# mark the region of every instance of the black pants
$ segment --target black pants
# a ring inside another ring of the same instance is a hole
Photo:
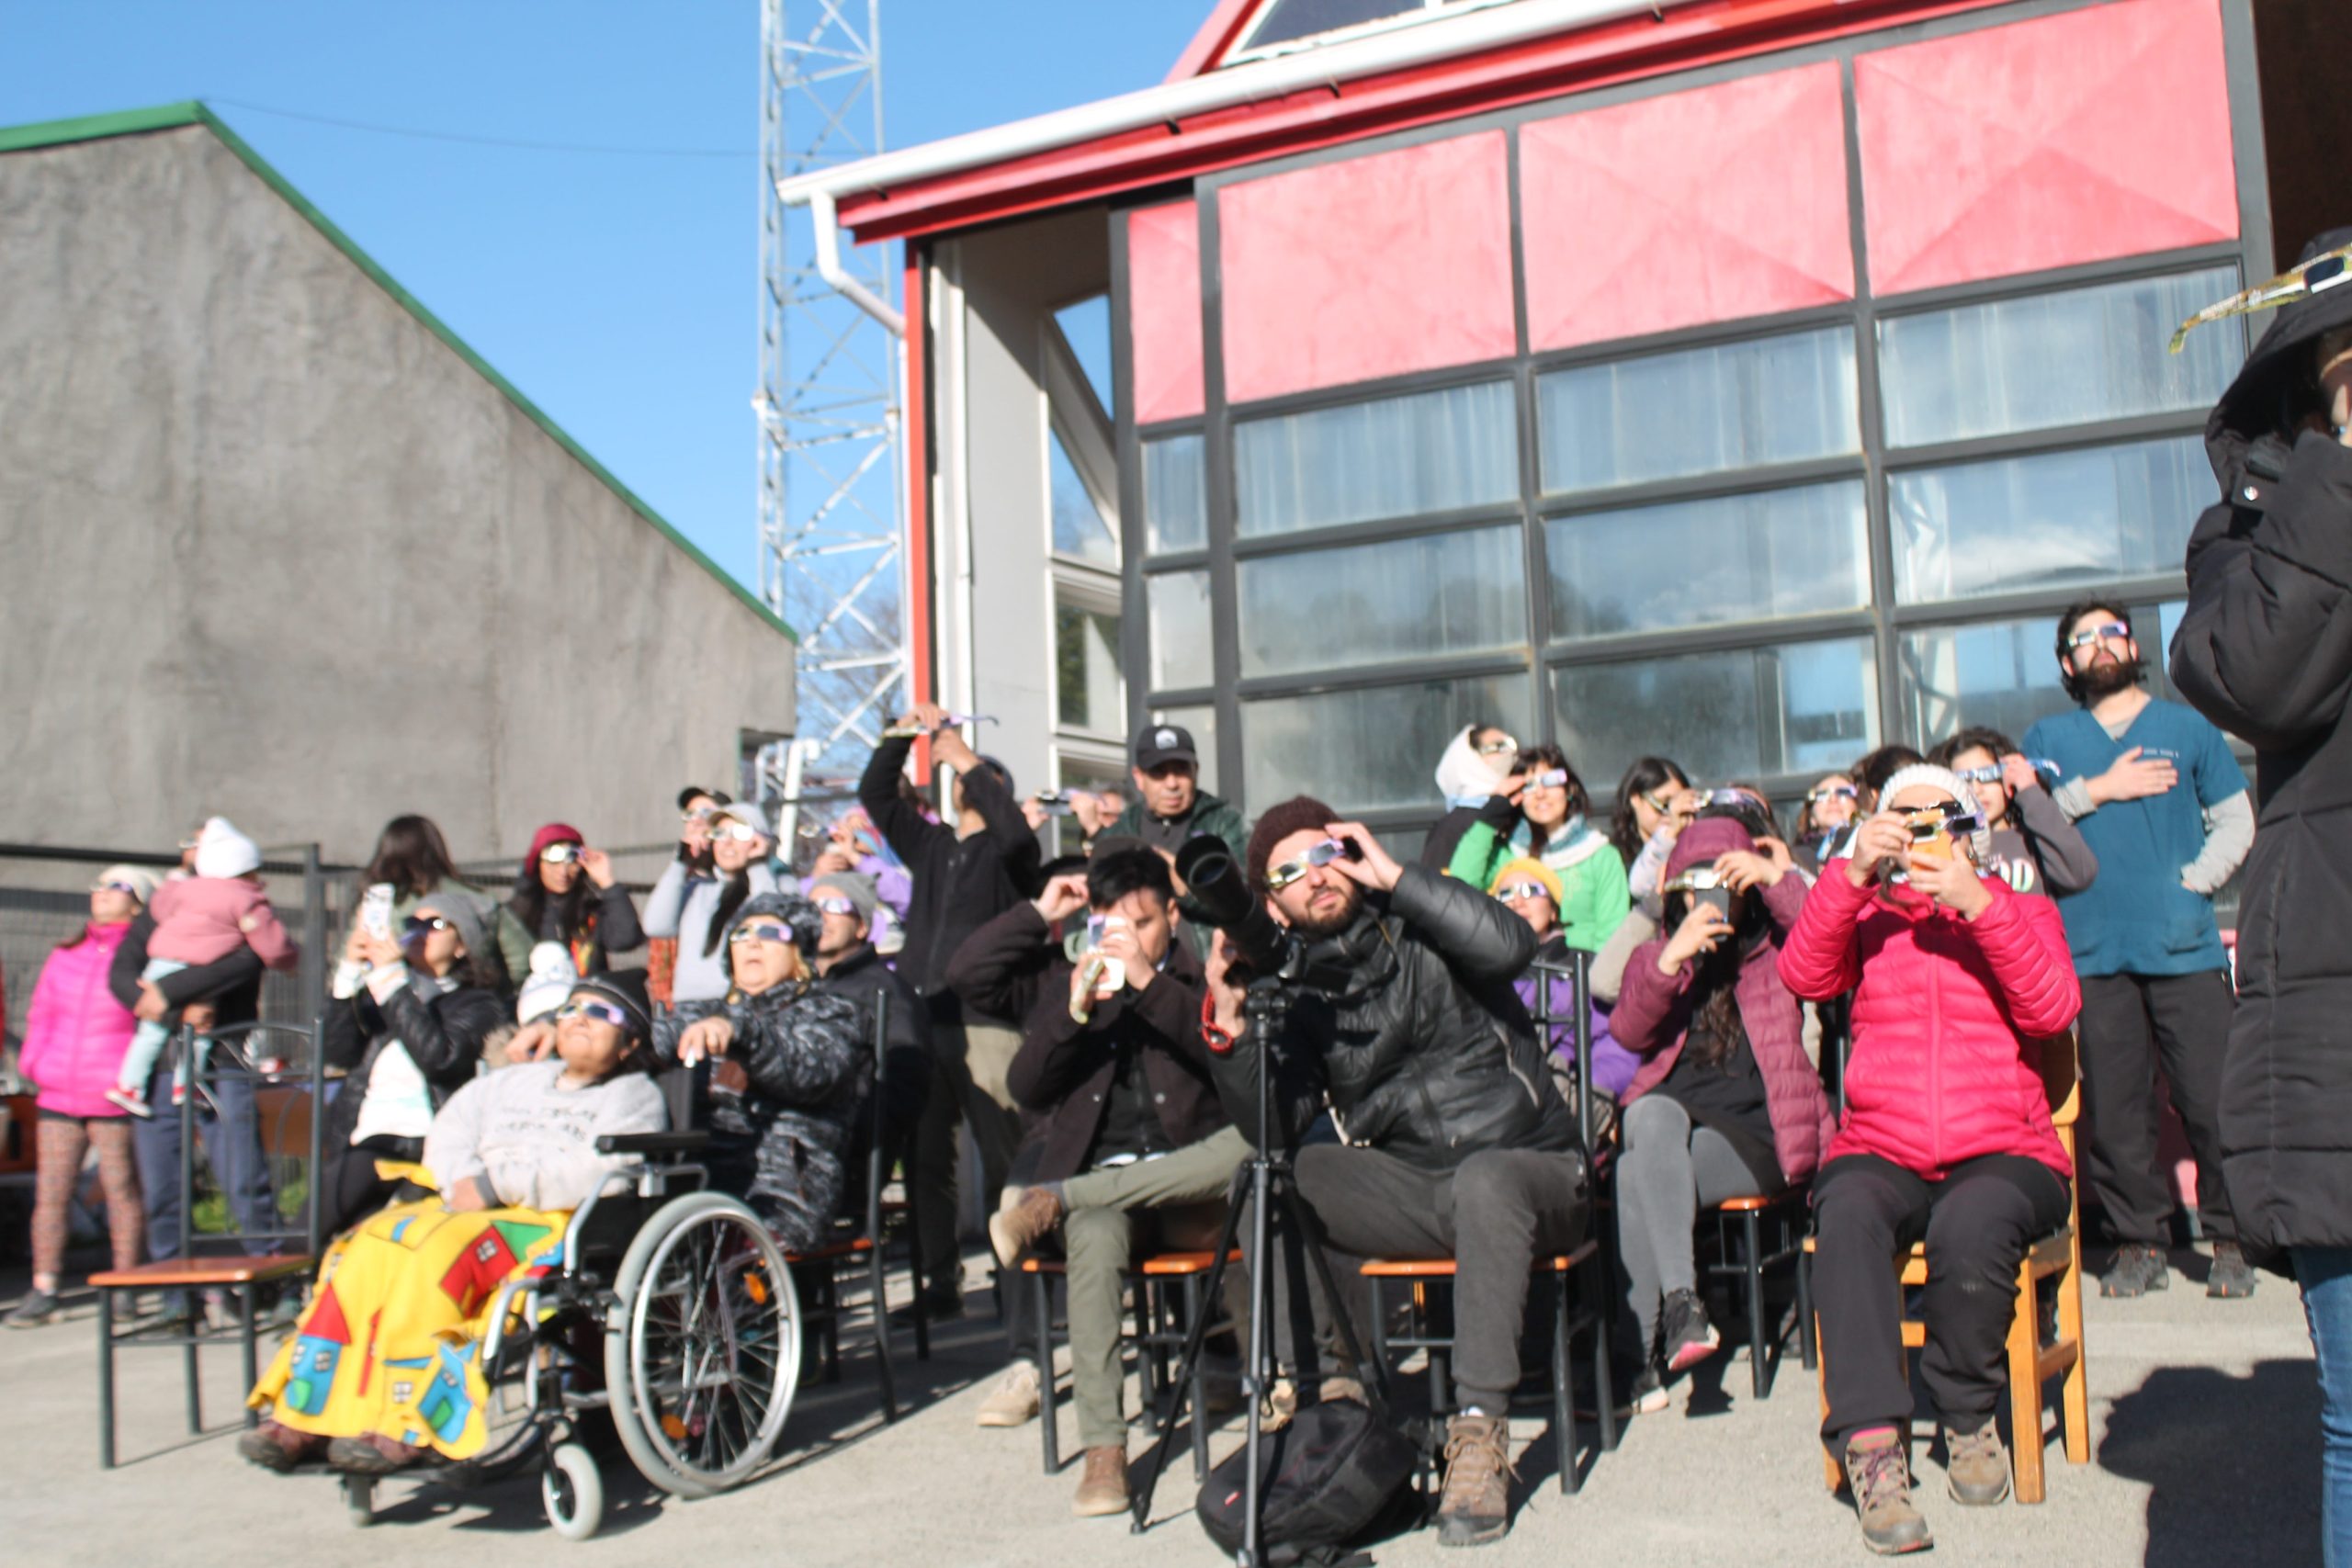
[[[1960,1432],[1974,1432],[1996,1412],[2006,1378],[2006,1339],[2015,1308],[2017,1268],[2031,1244],[2066,1222],[2069,1206],[2065,1182],[2046,1166],[2020,1156],[1986,1156],[1954,1167],[1943,1181],[1932,1182],[1877,1156],[1849,1156],[1824,1165],[1813,1186],[1818,1237],[1812,1285],[1820,1324],[1827,1409],[1821,1433],[1835,1450],[1859,1429],[1907,1423],[1915,1406],[1901,1339],[1903,1298],[1895,1258],[1924,1237],[1929,1265],[1921,1314],[1928,1327],[1921,1379],[1943,1423]]]
[[[1461,1404],[1501,1416],[1520,1377],[1519,1341],[1531,1268],[1537,1254],[1565,1251],[1580,1242],[1589,1209],[1582,1158],[1572,1153],[1489,1149],[1471,1155],[1451,1172],[1431,1172],[1372,1148],[1314,1144],[1297,1150],[1295,1165],[1298,1188],[1329,1249],[1360,1258],[1454,1259],[1455,1377]],[[1320,1338],[1329,1311],[1309,1274]],[[1352,1271],[1334,1271],[1341,1291],[1353,1302]]]
[[[2079,1031],[2086,1120],[2090,1134],[2085,1174],[2121,1242],[2165,1246],[2175,1202],[2167,1172],[2159,1168],[2155,1068],[2160,1060],[2174,1104],[2183,1121],[2197,1167],[2200,1225],[2216,1238],[2233,1239],[2236,1232],[2222,1179],[2217,1104],[2235,998],[2225,969],[2175,976],[2085,976]]]
[[[321,1235],[329,1237],[342,1234],[385,1205],[401,1187],[400,1181],[382,1179],[375,1170],[378,1158],[414,1162],[422,1156],[423,1140],[379,1135],[327,1156],[326,1180],[322,1185]]]

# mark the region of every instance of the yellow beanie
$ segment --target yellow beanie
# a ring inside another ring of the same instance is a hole
[[[1545,887],[1556,909],[1563,902],[1563,886],[1557,874],[1542,861],[1522,855],[1509,861],[1497,872],[1487,890],[1491,895],[1510,881],[1531,876]]]

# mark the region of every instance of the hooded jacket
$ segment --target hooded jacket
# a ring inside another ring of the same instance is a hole
[[[514,1022],[510,1002],[495,989],[462,983],[446,989],[412,978],[379,1002],[366,984],[328,1000],[322,1021],[322,1055],[327,1067],[345,1069],[345,1077],[326,1113],[321,1145],[331,1153],[347,1148],[359,1119],[377,1065],[391,1043],[400,1043],[424,1079],[435,1111],[459,1088],[473,1078],[488,1036]]]
[[[2031,1157],[2067,1178],[2072,1168],[2052,1124],[2041,1068],[2040,1041],[2068,1029],[2080,1010],[2081,994],[2058,909],[2050,899],[2016,894],[1998,876],[1981,879],[1992,902],[1972,921],[1905,888],[1856,887],[1844,859],[1829,862],[1809,893],[1778,960],[1781,979],[1800,998],[1824,1002],[1854,989],[1844,1122],[1824,1158],[1875,1154],[1930,1180],[1969,1159],[1996,1153]]]
[[[108,987],[109,967],[129,930],[129,922],[86,925],[79,941],[55,948],[45,962],[32,991],[17,1065],[18,1073],[38,1086],[37,1105],[41,1111],[74,1118],[120,1116],[123,1112],[104,1096],[113,1087],[138,1021],[115,998]]]
[[[2347,693],[2352,693],[2352,450],[2324,434],[2298,428],[2318,338],[2352,325],[2352,283],[2305,298],[2280,311],[2209,419],[2205,436],[2222,497],[2197,521],[2186,555],[2190,596],[2172,648],[2170,672],[2183,697],[2218,726],[2256,748],[2256,835],[2244,874],[2236,955],[2237,1005],[2222,1089],[2220,1120],[2225,1179],[2244,1245],[2263,1262],[2289,1246],[2352,1246],[2352,1045],[2342,1022],[2352,1010],[2352,953],[2342,941],[2352,911],[2352,733],[2345,726]],[[2313,240],[2303,259],[2352,241],[2352,228]]]
[[[1807,891],[1803,877],[1791,871],[1759,895],[1767,918],[1760,936],[1743,955],[1733,989],[1741,1024],[1764,1087],[1776,1157],[1783,1179],[1792,1184],[1811,1179],[1835,1133],[1835,1122],[1816,1069],[1804,1050],[1802,1009],[1779,975],[1780,951],[1805,905]],[[1687,962],[1671,978],[1661,972],[1657,961],[1671,935],[1663,931],[1639,947],[1629,961],[1611,1028],[1624,1046],[1645,1058],[1623,1099],[1628,1106],[1667,1080],[1681,1055],[1691,1020],[1690,993],[1699,965]],[[1680,835],[1666,871],[1668,879],[1729,851],[1753,849],[1753,840],[1740,824],[1725,818],[1696,821]]]

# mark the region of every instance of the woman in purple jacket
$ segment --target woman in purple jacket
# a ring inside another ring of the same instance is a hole
[[[1649,1412],[1665,1407],[1664,1375],[1704,1360],[1721,1343],[1696,1292],[1693,1232],[1698,1208],[1736,1197],[1773,1195],[1811,1177],[1833,1129],[1826,1098],[1803,1044],[1802,1007],[1779,979],[1777,955],[1804,903],[1806,884],[1777,860],[1759,852],[1747,828],[1732,817],[1702,815],[1679,835],[1667,866],[1663,931],[1632,954],[1611,1023],[1619,1042],[1645,1060],[1625,1094],[1616,1187],[1621,1250],[1645,1364],[1634,1379],[1634,1408]]]
[[[152,875],[132,866],[116,865],[103,872],[90,887],[90,919],[81,933],[53,950],[41,970],[29,1006],[17,1071],[37,1085],[37,1188],[31,1230],[33,1269],[32,1288],[5,1321],[11,1327],[30,1327],[56,1317],[70,1203],[88,1146],[97,1149],[115,1269],[135,1268],[141,1257],[142,1211],[129,1117],[107,1099],[138,1022],[108,989],[108,969],[133,919],[155,889]]]

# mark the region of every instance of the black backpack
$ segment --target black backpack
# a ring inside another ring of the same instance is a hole
[[[1261,1546],[1269,1568],[1300,1564],[1321,1568],[1370,1559],[1350,1553],[1351,1545],[1413,1524],[1419,1517],[1419,1499],[1409,1486],[1421,1457],[1402,1431],[1363,1404],[1344,1400],[1313,1404],[1298,1410],[1288,1425],[1261,1439],[1260,1461],[1262,1515]],[[1240,1551],[1244,1541],[1248,1450],[1243,1448],[1209,1472],[1195,1508],[1206,1534],[1228,1556]]]

